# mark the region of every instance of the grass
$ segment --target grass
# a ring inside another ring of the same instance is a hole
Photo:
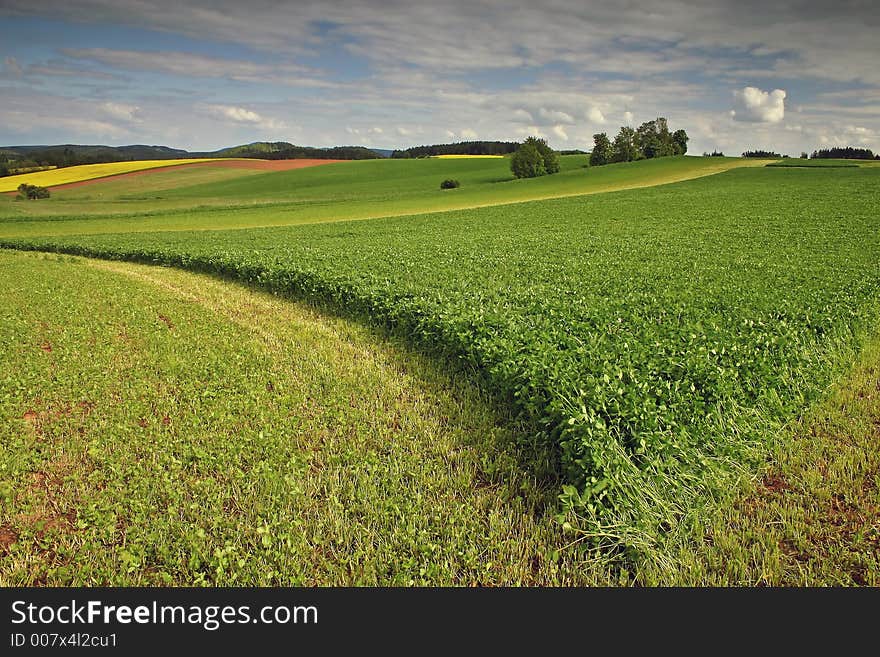
[[[631,563],[658,558],[668,542],[688,533],[709,500],[762,461],[777,431],[825,393],[835,376],[853,359],[876,312],[880,253],[876,220],[877,170],[856,168],[836,170],[753,169],[643,190],[414,217],[248,231],[139,234],[46,239],[13,245],[166,263],[217,272],[330,306],[364,314],[431,351],[472,367],[516,410],[531,436],[557,456],[570,485],[563,494],[569,524],[584,531],[583,540],[609,537]]]
[[[770,463],[755,479],[746,483],[702,528],[701,539],[690,552],[680,555],[678,573],[660,582],[690,585],[849,586],[880,586],[880,382],[880,340],[870,342],[854,367],[845,374],[824,401],[811,409],[777,442],[770,456]]]
[[[767,164],[768,167],[798,167],[821,168],[860,167],[859,161],[855,160],[833,159],[826,159],[822,158],[814,159],[792,158],[788,158]]]
[[[213,161],[217,158],[206,158],[202,159],[182,159],[131,161],[74,166],[4,177],[0,178],[0,192],[13,192],[23,183],[48,187],[95,179],[127,173],[157,168],[173,167],[177,165]]]
[[[484,158],[502,158],[506,156],[500,155],[485,155],[463,154],[446,154],[442,155],[431,156],[434,157],[444,159]]]
[[[564,547],[570,540],[544,511],[555,491],[528,474],[512,444],[518,426],[469,378],[361,326],[227,282],[172,269],[0,251],[2,318],[0,322],[0,585],[246,585],[579,584],[608,582],[595,561]]]
[[[678,157],[586,169],[586,156],[563,156],[561,174],[526,180],[514,180],[505,158],[471,159],[372,160],[332,164],[283,172],[273,172],[152,192],[143,187],[135,194],[128,186],[98,199],[102,185],[56,193],[46,201],[21,203],[0,197],[0,237],[170,230],[244,228],[362,219],[471,208],[542,199],[589,194],[658,185],[719,173],[732,168],[762,166],[765,161],[731,158],[696,158]],[[451,192],[439,190],[439,182],[447,178],[459,179],[461,187]]]

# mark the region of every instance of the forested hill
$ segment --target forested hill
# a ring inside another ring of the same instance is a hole
[[[254,143],[206,152],[194,152],[162,146],[150,145],[132,145],[120,146],[64,144],[60,145],[33,145],[0,147],[0,176],[13,174],[21,170],[140,160],[180,159],[214,157],[251,157],[269,159],[372,159],[382,157],[373,150],[359,146],[342,146],[327,148],[317,148],[293,145],[287,142],[254,142]]]
[[[469,141],[455,143],[413,147],[403,150],[396,150],[391,153],[391,158],[410,158],[427,157],[441,155],[503,155],[515,152],[520,144],[516,142],[486,141]]]

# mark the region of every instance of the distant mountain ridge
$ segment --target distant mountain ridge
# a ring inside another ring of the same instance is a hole
[[[247,157],[270,159],[343,159],[352,160],[381,158],[383,154],[362,146],[341,146],[322,148],[299,146],[286,142],[255,142],[211,151],[196,152],[157,145],[132,145],[118,146],[63,144],[59,145],[29,145],[0,147],[0,176],[9,174],[16,169],[32,167],[56,167],[138,160],[156,160],[169,159]]]

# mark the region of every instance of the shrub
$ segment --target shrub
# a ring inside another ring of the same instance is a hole
[[[528,178],[541,176],[546,174],[543,159],[537,148],[532,144],[527,142],[520,147],[513,156],[511,160],[511,169],[514,175],[518,178]]]
[[[46,188],[28,184],[24,183],[17,188],[23,198],[30,200],[42,199],[50,197],[50,191]]]
[[[454,189],[460,187],[460,182],[455,179],[446,179],[441,182],[440,187],[442,189]]]

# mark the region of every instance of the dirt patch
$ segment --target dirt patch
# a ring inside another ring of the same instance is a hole
[[[45,342],[41,343],[40,347],[43,351],[47,353],[51,353],[53,350],[52,344],[47,341],[43,341]]]
[[[790,489],[790,487],[788,483],[782,475],[777,473],[769,473],[762,479],[762,486],[771,493],[779,493]]]
[[[9,550],[18,540],[18,534],[12,529],[5,525],[0,525],[0,554],[6,554]]]
[[[104,182],[140,176],[172,169],[178,170],[199,167],[203,167],[245,169],[267,171],[283,171],[303,168],[346,161],[347,160],[318,159],[269,160],[249,159],[232,159],[219,161],[199,162],[187,164],[172,165],[108,176],[48,187],[53,190],[69,189]],[[17,192],[8,192],[8,194],[17,194]]]
[[[160,320],[166,324],[169,329],[169,330],[173,330],[175,327],[174,323],[167,316],[163,314],[159,314],[158,316]]]

